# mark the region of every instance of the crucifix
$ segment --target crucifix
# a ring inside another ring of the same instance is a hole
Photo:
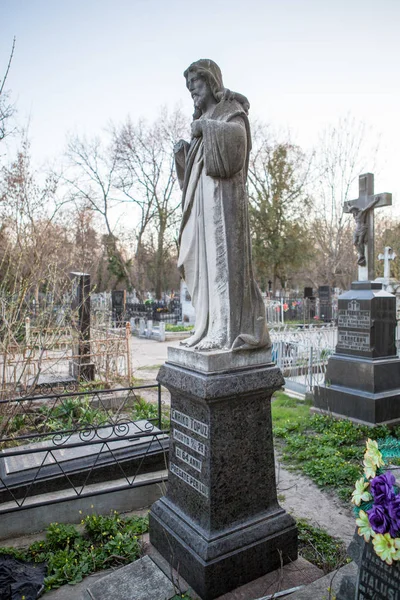
[[[374,280],[374,272],[374,209],[383,206],[388,206],[392,204],[392,194],[388,193],[374,194],[374,175],[370,173],[359,175],[359,198],[344,202],[344,213],[352,213],[355,221],[355,228],[353,236],[353,241],[358,253],[358,281]]]
[[[383,260],[384,262],[384,278],[389,284],[390,276],[390,261],[395,259],[397,255],[396,254],[392,249],[391,247],[385,247],[384,252],[383,254],[379,254],[378,256],[378,260]]]

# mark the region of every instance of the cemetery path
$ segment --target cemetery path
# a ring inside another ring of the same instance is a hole
[[[283,508],[298,518],[304,518],[314,525],[324,528],[329,534],[342,540],[347,544],[351,541],[355,528],[355,520],[350,509],[336,497],[322,490],[308,478],[300,474],[288,471],[277,459],[276,469],[278,493],[285,498],[279,501]],[[179,346],[179,340],[172,342],[158,342],[151,340],[133,338],[132,349],[132,363],[135,377],[146,383],[155,382],[159,366],[167,360],[167,346]],[[157,402],[157,390],[148,390],[140,394],[148,401]],[[162,396],[164,405],[170,403],[168,391],[164,390]]]
[[[305,476],[286,470],[277,459],[276,464],[277,487],[279,496],[279,502],[285,510],[297,518],[306,518],[312,525],[324,528],[330,535],[341,539],[347,546],[353,537],[355,526],[355,519],[350,508],[332,494],[322,490]]]

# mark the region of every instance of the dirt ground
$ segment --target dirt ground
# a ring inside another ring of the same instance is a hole
[[[278,491],[282,507],[297,518],[305,518],[314,525],[322,527],[327,530],[329,534],[342,540],[347,544],[351,541],[355,528],[355,521],[350,508],[346,507],[339,499],[320,489],[307,478],[299,474],[287,471],[278,460],[276,466],[276,475]],[[133,338],[132,349],[132,363],[135,369],[134,376],[145,383],[155,382],[159,367],[167,360],[167,346],[178,346],[180,341],[168,342],[159,342],[145,339]],[[150,401],[156,401],[157,391],[148,391],[140,394]],[[162,400],[165,405],[170,403],[168,391],[163,390]]]

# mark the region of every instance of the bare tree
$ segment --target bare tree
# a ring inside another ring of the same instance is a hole
[[[107,232],[102,237],[104,251],[107,257],[109,272],[116,277],[117,283],[124,280],[130,290],[133,286],[129,267],[129,263],[124,257],[121,249],[109,215],[120,202],[115,194],[116,162],[116,156],[112,149],[104,149],[103,145],[99,138],[89,140],[77,136],[70,138],[68,143],[67,154],[71,169],[70,174],[63,177],[71,187],[73,199],[80,203],[81,207],[88,208],[101,216]]]
[[[328,127],[321,137],[315,156],[316,178],[313,182],[312,194],[314,199],[312,232],[316,253],[316,259],[310,270],[309,277],[315,286],[322,284],[347,288],[356,273],[356,263],[352,240],[352,225],[350,217],[343,213],[344,202],[351,199],[350,192],[359,175],[367,170],[371,171],[374,167],[366,160],[376,154],[377,148],[368,148],[367,131],[366,125],[350,117],[339,119],[338,124]]]
[[[180,215],[180,198],[175,171],[173,148],[175,142],[184,135],[186,128],[185,118],[178,108],[171,115],[164,109],[158,119],[152,125],[141,119],[136,125],[129,119],[114,130],[114,145],[119,177],[117,186],[139,210],[139,223],[136,230],[136,262],[138,266],[138,288],[142,291],[145,278],[144,267],[145,248],[151,238],[150,233],[155,232],[156,245],[155,252],[155,293],[157,298],[161,298],[165,283],[165,271],[171,248],[174,244],[174,234]]]
[[[277,142],[272,140],[265,126],[258,124],[253,133],[254,143],[249,165],[248,185],[250,204],[250,221],[253,243],[253,256],[257,277],[262,288],[266,289],[267,280],[271,279],[275,291],[277,280],[284,288],[289,278],[293,278],[306,264],[310,255],[310,249],[307,219],[302,218],[309,206],[310,201],[306,191],[306,186],[310,168],[310,160],[299,147],[287,142]]]
[[[55,259],[61,262],[61,255],[67,253],[67,232],[56,220],[66,200],[57,196],[59,178],[53,173],[39,175],[33,171],[31,165],[28,140],[24,138],[15,160],[7,167],[1,168],[0,191],[0,216],[3,228],[3,268],[7,264],[8,280],[18,283],[20,279],[22,297],[27,291],[21,281],[30,281],[34,288],[34,294],[37,299],[40,286],[45,282],[48,264],[54,264]]]
[[[14,37],[10,54],[4,77],[0,82],[0,141],[2,140],[10,133],[7,128],[10,120],[15,111],[15,108],[10,99],[10,92],[5,89],[6,82],[8,77],[14,53],[15,47],[16,38]]]

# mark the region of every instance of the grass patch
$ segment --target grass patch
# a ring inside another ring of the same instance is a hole
[[[136,396],[135,400],[135,404],[130,414],[130,416],[133,421],[144,420],[154,420],[158,418],[158,409],[157,405],[151,402],[147,401],[140,396]],[[161,419],[162,429],[167,431],[170,427],[170,406],[162,406],[161,415]]]
[[[58,588],[65,584],[75,584],[81,581],[86,576],[97,571],[128,564],[142,555],[141,535],[148,531],[148,517],[131,516],[124,518],[114,511],[110,516],[103,516],[94,514],[86,516],[81,522],[82,531],[73,525],[53,523],[46,529],[46,536],[44,540],[34,542],[28,549],[0,548],[0,554],[8,554],[23,560],[39,563],[47,562],[47,575],[44,582],[46,591]]]
[[[165,331],[168,332],[189,332],[193,330],[194,326],[192,325],[174,325],[166,323],[165,326]]]
[[[365,449],[365,442],[367,438],[380,439],[388,437],[390,433],[387,427],[380,426],[373,428],[365,426],[358,426],[347,420],[336,420],[328,416],[310,414],[309,404],[290,397],[283,392],[275,393],[272,405],[272,414],[274,438],[282,460],[289,468],[300,471],[309,477],[319,486],[325,488],[331,488],[343,500],[348,501],[353,490],[355,481],[359,478],[362,471],[362,462]],[[400,427],[390,432],[398,438],[400,433]]]
[[[346,546],[342,541],[332,537],[323,529],[311,525],[304,518],[297,521],[299,545],[299,555],[321,569],[327,574],[336,569],[348,563],[350,559],[347,557]]]

